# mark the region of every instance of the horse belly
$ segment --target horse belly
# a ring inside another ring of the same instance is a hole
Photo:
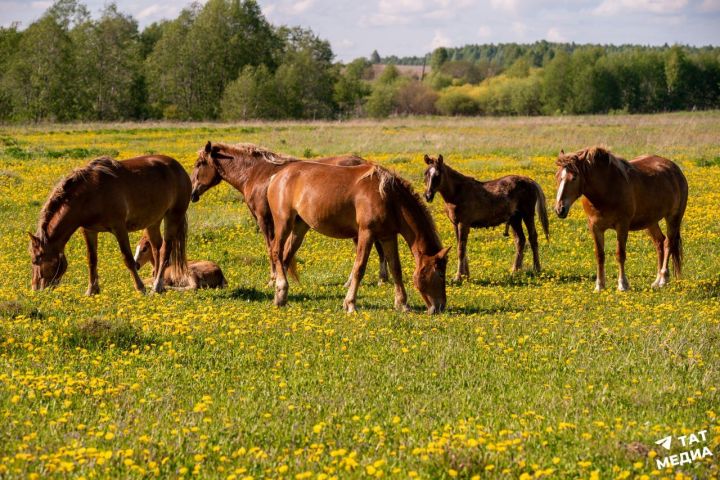
[[[334,205],[327,208],[307,208],[297,212],[306,224],[319,233],[334,238],[353,238],[357,236],[358,227],[355,216],[355,209],[350,205]]]

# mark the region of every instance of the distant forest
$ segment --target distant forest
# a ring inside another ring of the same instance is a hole
[[[305,28],[270,25],[255,0],[209,0],[203,5],[195,3],[183,10],[176,19],[151,24],[141,30],[136,20],[109,3],[98,18],[92,18],[86,7],[77,0],[58,0],[36,21],[23,30],[16,25],[0,29],[0,122],[171,120],[328,119],[401,115],[548,115],[625,112],[631,113],[720,108],[720,47],[586,45],[555,43],[468,45],[456,48],[440,48],[423,57],[381,57],[378,53],[344,64],[336,62],[330,44]]]

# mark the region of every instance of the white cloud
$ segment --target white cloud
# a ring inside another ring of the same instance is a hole
[[[517,0],[490,0],[491,7],[494,9],[512,13],[516,12],[518,7]]]
[[[699,10],[703,12],[720,12],[720,0],[703,0],[700,6],[699,5]]]
[[[527,30],[527,27],[525,23],[517,21],[516,21],[512,23],[512,30],[515,34],[516,36],[520,38],[524,37],[525,34]]]
[[[549,29],[548,30],[546,34],[546,39],[551,42],[563,42],[567,41],[566,37],[562,34],[558,28],[553,27]]]
[[[289,9],[290,13],[296,14],[300,14],[305,12],[311,8],[314,4],[316,0],[299,0],[301,1],[294,2],[290,5]]]
[[[440,31],[436,30],[433,38],[430,43],[430,48],[433,50],[440,47],[446,47],[451,46],[452,42],[450,38]]]
[[[489,38],[492,34],[492,29],[486,25],[482,25],[478,27],[477,33],[479,37],[484,38]]]
[[[37,9],[44,10],[48,9],[53,3],[52,1],[34,1],[30,4],[33,9]]]
[[[659,14],[675,13],[681,10],[688,4],[688,0],[604,0],[601,4],[593,10],[593,13],[600,15],[614,15],[622,13],[635,12],[643,12]]]

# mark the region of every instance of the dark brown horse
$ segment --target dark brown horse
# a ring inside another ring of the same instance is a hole
[[[309,228],[332,238],[357,238],[357,253],[352,273],[352,280],[343,304],[345,311],[354,312],[356,295],[374,241],[378,240],[382,243],[395,284],[395,308],[407,311],[407,297],[402,280],[397,241],[398,234],[404,237],[411,249],[415,262],[414,282],[428,308],[428,314],[442,311],[446,306],[445,277],[447,248],[443,248],[430,213],[407,181],[381,167],[372,164],[350,167],[341,167],[311,162],[295,162],[274,175],[269,185],[267,195],[274,222],[276,235],[273,242],[272,253],[277,274],[276,281],[275,305],[280,306],[286,303],[288,291],[286,270]]]
[[[469,269],[466,246],[470,228],[491,227],[506,224],[505,237],[508,224],[512,228],[516,247],[516,254],[512,272],[522,269],[523,255],[526,242],[522,227],[523,221],[527,229],[533,256],[533,265],[536,272],[541,268],[539,257],[535,216],[536,209],[545,235],[549,240],[549,226],[545,196],[540,186],[530,178],[516,175],[507,176],[491,181],[482,182],[458,172],[445,164],[441,154],[436,159],[425,155],[424,160],[427,165],[424,175],[426,188],[425,199],[431,203],[437,191],[444,198],[446,214],[454,226],[458,244],[458,269],[454,280],[460,282],[463,276],[469,277]]]
[[[204,148],[198,152],[198,158],[191,176],[193,185],[192,199],[195,203],[205,191],[225,180],[243,194],[245,201],[265,240],[269,258],[274,232],[272,217],[267,200],[267,187],[271,177],[290,164],[302,160],[289,156],[275,153],[252,144],[243,144],[229,145],[221,143],[212,144],[208,142]],[[352,166],[366,164],[365,160],[352,154],[314,159],[313,162],[343,166]],[[379,279],[381,283],[387,280],[387,267],[381,245],[377,242],[376,249],[380,258],[380,268]],[[275,278],[275,268],[271,259],[271,285]],[[295,277],[294,264],[290,263],[290,273]]]
[[[669,281],[668,260],[672,257],[676,277],[681,273],[682,254],[680,229],[688,198],[688,184],[680,168],[670,160],[657,156],[648,155],[639,157],[629,162],[615,156],[604,148],[594,147],[567,154],[561,151],[556,163],[558,167],[556,176],[558,184],[555,211],[560,218],[566,218],[573,203],[580,196],[584,197],[582,203],[588,218],[589,229],[593,235],[597,265],[596,292],[605,288],[605,272],[604,231],[610,228],[617,231],[617,248],[616,257],[619,265],[618,290],[623,291],[629,288],[624,268],[628,231],[646,229],[656,247],[658,258],[656,279],[651,286],[660,288]],[[663,235],[659,225],[661,218],[666,220],[667,238]]]
[[[163,291],[163,273],[169,265],[179,277],[185,274],[185,246],[187,230],[186,211],[190,201],[191,187],[189,176],[177,161],[167,156],[153,155],[118,161],[107,158],[96,159],[83,168],[77,169],[56,186],[42,210],[36,234],[29,234],[31,239],[30,250],[32,261],[32,288],[36,290],[57,285],[68,267],[64,252],[66,243],[78,228],[82,230],[86,243],[89,268],[89,286],[86,293],[92,295],[100,292],[97,270],[97,232],[110,232],[116,237],[126,266],[131,273],[137,290],[144,293],[145,287],[138,274],[127,232],[145,229],[159,259],[153,290],[158,293]],[[160,224],[164,219],[164,234],[160,235]]]

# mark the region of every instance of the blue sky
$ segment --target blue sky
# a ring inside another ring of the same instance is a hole
[[[681,43],[695,45],[720,45],[720,0],[420,0],[260,0],[262,10],[272,23],[310,27],[320,36],[329,40],[338,59],[346,61],[361,56],[368,56],[375,48],[383,55],[420,55],[439,46],[459,46],[469,43],[527,42],[543,39],[551,41],[573,41],[578,43],[647,44]],[[132,14],[142,26],[163,18],[174,18],[186,3],[167,0],[117,0],[122,11]],[[6,26],[17,19],[25,26],[38,17],[52,2],[46,1],[0,0],[0,24]],[[94,14],[101,10],[107,0],[86,0],[86,4]]]

